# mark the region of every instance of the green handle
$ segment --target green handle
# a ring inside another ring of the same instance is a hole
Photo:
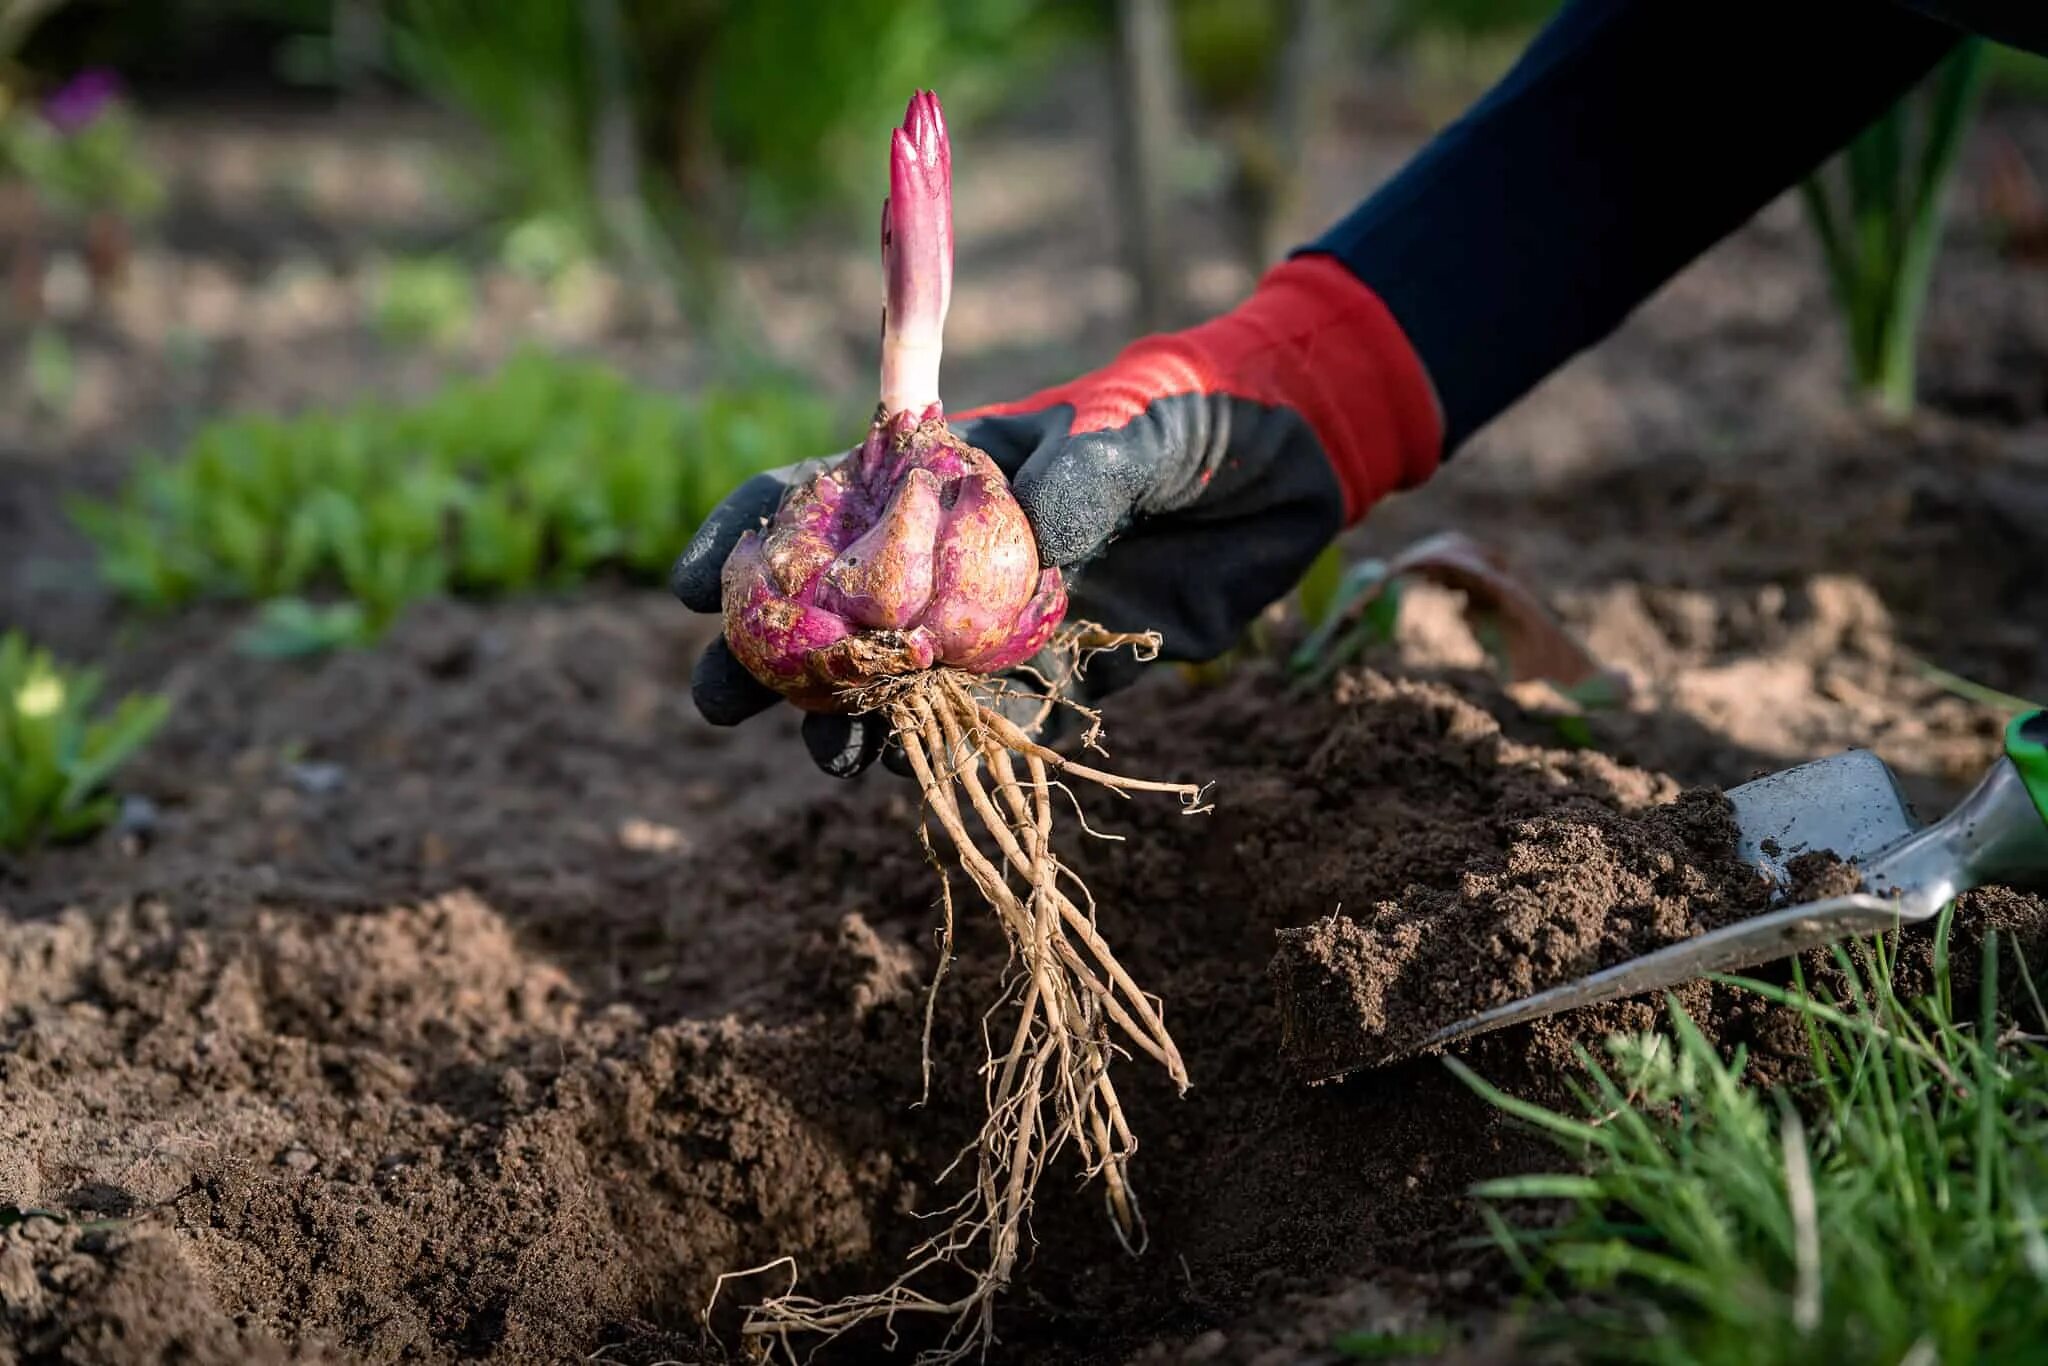
[[[2048,823],[2048,710],[2034,710],[2014,716],[2006,731],[2006,752],[2020,775],[2044,821]]]

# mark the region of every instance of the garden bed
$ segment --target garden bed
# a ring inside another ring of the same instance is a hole
[[[789,773],[781,726],[727,739],[692,720],[677,688],[686,635],[665,602],[601,598],[567,606],[418,611],[383,649],[286,676],[223,653],[186,659],[203,681],[139,777],[167,812],[153,839],[43,855],[10,879],[0,950],[7,1202],[63,1214],[5,1232],[9,1323],[30,1350],[182,1339],[205,1360],[325,1344],[346,1359],[571,1359],[611,1345],[610,1360],[694,1359],[706,1351],[692,1320],[720,1275],[791,1255],[811,1286],[852,1290],[884,1281],[940,1194],[929,1182],[974,1125],[977,1018],[1003,962],[993,929],[971,918],[938,1003],[931,1103],[914,1106],[934,919],[932,875],[903,833],[907,787],[882,775],[840,795]],[[1098,822],[1144,838],[1073,847],[1121,953],[1163,997],[1194,1077],[1188,1097],[1136,1071],[1127,1102],[1144,1145],[1134,1164],[1153,1246],[1135,1260],[1119,1250],[1095,1192],[1053,1181],[1037,1206],[1038,1255],[1004,1317],[1004,1360],[1032,1360],[1274,1330],[1335,1331],[1295,1296],[1382,1320],[1486,1301],[1493,1268],[1457,1241],[1476,1230],[1461,1194],[1473,1181],[1542,1163],[1543,1150],[1428,1058],[1311,1089],[1277,1066],[1286,1029],[1265,974],[1279,933],[1394,900],[1423,915],[1495,869],[1549,856],[1545,893],[1575,888],[1582,920],[1641,902],[1657,877],[1696,882],[1727,862],[1728,826],[1666,775],[1505,737],[1490,711],[1448,684],[1365,671],[1304,702],[1254,672],[1215,692],[1169,683],[1112,716],[1119,760],[1217,782],[1218,809],[1203,817],[1135,803]],[[1551,1094],[1574,1041],[1655,1020],[1639,1001],[1480,1041],[1466,1056],[1485,1076],[1526,1094]],[[1686,999],[1768,1069],[1804,1042],[1771,1011],[1694,988]],[[2011,897],[1982,903],[2006,926],[2048,932],[2048,906]],[[728,1304],[783,1281],[779,1269],[726,1287]],[[1487,978],[1483,940],[1455,971]]]
[[[693,716],[685,682],[705,628],[660,593],[595,587],[565,598],[416,607],[378,648],[296,665],[243,658],[231,645],[244,615],[208,610],[113,636],[105,603],[25,572],[31,554],[77,565],[56,495],[83,477],[11,455],[0,479],[0,600],[27,625],[173,695],[174,718],[122,782],[156,809],[91,843],[0,864],[0,1360],[721,1361],[737,1355],[737,1309],[799,1273],[816,1294],[882,1285],[949,1190],[931,1183],[979,1122],[980,1019],[1004,964],[995,928],[969,913],[935,1009],[929,1101],[918,1069],[937,917],[934,877],[908,834],[909,786],[880,772],[843,789],[811,773],[787,716],[722,733]],[[1760,261],[1820,303],[1810,260],[1768,223],[1699,268],[1609,350],[1525,408],[1428,490],[1387,507],[1360,544],[1385,551],[1420,529],[1453,526],[1504,546],[1596,651],[1642,684],[1630,708],[1587,718],[1594,748],[1575,748],[1495,684],[1450,598],[1413,594],[1397,640],[1314,696],[1254,667],[1212,688],[1165,678],[1112,704],[1106,738],[1121,769],[1215,784],[1213,813],[1183,817],[1170,802],[1094,803],[1094,824],[1143,839],[1070,842],[1121,958],[1162,1000],[1194,1083],[1185,1098],[1140,1067],[1126,1081],[1149,1250],[1120,1248],[1099,1194],[1058,1168],[1035,1207],[1036,1254],[1000,1310],[997,1361],[1298,1359],[1350,1329],[1487,1321],[1506,1287],[1462,1192],[1484,1178],[1553,1165],[1556,1156],[1427,1057],[1311,1087],[1287,1067],[1289,1024],[1269,973],[1280,946],[1341,914],[1421,927],[1429,957],[1385,962],[1374,980],[1397,1015],[1422,960],[1493,998],[1522,986],[1483,912],[1568,902],[1580,935],[1546,972],[1731,914],[1750,897],[1712,798],[1696,793],[1854,742],[1876,746],[1932,812],[1998,752],[1998,710],[1943,686],[1922,659],[2025,696],[2048,690],[2048,584],[2025,572],[2045,551],[2039,432],[1935,418],[1896,432],[1845,419],[1692,437],[1660,404],[1691,373],[1699,302],[1749,298]],[[1554,1101],[1574,1044],[1657,1019],[1640,1000],[1478,1040],[1461,1056],[1509,1091]],[[1697,427],[1750,401],[1748,371],[1829,373],[1812,319],[1744,331],[1684,416]],[[1682,999],[1768,1077],[1798,1066],[1804,1035],[1759,1001],[1695,986]],[[1968,898],[1961,924],[2048,939],[2048,904],[1999,890]],[[1506,460],[1564,431],[1582,442],[1568,465]],[[1448,956],[1429,930],[1450,915],[1472,952]],[[697,1318],[722,1274],[770,1267],[726,1284],[707,1332]]]

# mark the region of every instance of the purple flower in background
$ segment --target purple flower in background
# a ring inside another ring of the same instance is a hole
[[[121,82],[114,72],[105,68],[91,68],[79,73],[44,99],[42,107],[43,117],[58,131],[65,134],[75,133],[90,125],[121,92]]]

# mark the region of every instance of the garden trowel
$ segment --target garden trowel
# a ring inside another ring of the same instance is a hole
[[[2034,710],[2013,718],[2005,733],[2005,752],[1967,797],[1941,820],[1921,828],[1913,818],[1888,766],[1870,751],[1853,750],[1772,774],[1728,791],[1740,832],[1740,853],[1782,890],[1791,883],[1785,865],[1804,852],[1829,851],[1855,866],[1861,880],[1855,893],[1775,909],[1454,1023],[1416,1044],[1416,1052],[1583,1006],[1673,986],[1710,974],[1754,966],[1854,935],[1878,932],[1933,918],[1956,894],[1987,883],[2048,887],[2048,711]]]

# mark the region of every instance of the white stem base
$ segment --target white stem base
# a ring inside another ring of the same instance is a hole
[[[892,415],[904,412],[919,414],[939,402],[938,376],[942,345],[937,337],[926,341],[885,335],[882,344],[881,377],[881,402],[886,412]]]

